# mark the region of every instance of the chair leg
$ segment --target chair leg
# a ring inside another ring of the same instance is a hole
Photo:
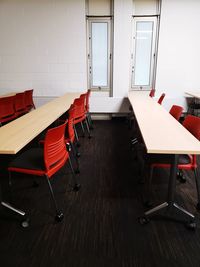
[[[46,179],[48,184],[51,195],[55,208],[56,212],[56,216],[55,217],[56,221],[60,221],[62,220],[64,216],[62,212],[60,211],[59,211],[55,197],[53,191],[51,184],[49,180],[49,178],[46,174]]]
[[[199,178],[198,175],[197,169],[194,169],[194,173],[195,179],[196,184],[197,196],[198,201],[196,207],[199,211],[200,209],[200,184],[199,180],[200,176]]]
[[[79,167],[79,163],[78,158],[80,156],[78,153],[78,156],[75,148],[75,147],[73,143],[70,143],[72,150],[73,155],[75,159],[77,167],[77,170],[74,172],[79,173],[80,173]]]
[[[85,121],[85,122],[88,133],[88,138],[92,138],[91,137],[89,126],[86,118]]]
[[[87,113],[86,119],[87,119],[89,126],[89,127],[92,131],[93,128],[94,130],[93,123],[90,113]]]
[[[75,136],[76,138],[77,146],[80,147],[80,144],[78,135],[75,125],[73,126],[74,128]]]
[[[82,122],[80,122],[83,134],[83,138],[85,135],[85,130]]]
[[[79,190],[81,186],[77,181],[76,177],[72,164],[70,157],[69,158],[69,162],[70,168],[72,172],[73,180],[74,180],[73,191],[78,191]]]

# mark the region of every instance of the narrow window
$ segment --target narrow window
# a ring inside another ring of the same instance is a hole
[[[156,36],[156,24],[157,17],[147,17],[149,18],[141,17],[139,18],[135,17],[133,23],[134,24],[133,29],[133,41],[132,64],[132,78],[131,87],[134,89],[145,89],[147,90],[152,88],[154,74],[155,60],[155,56],[156,50],[155,52]]]
[[[111,22],[109,18],[105,19],[106,18],[89,18],[88,21],[88,81],[90,89],[95,89],[99,90],[103,89],[106,90],[110,89],[110,81],[111,65],[110,32],[111,32],[110,27]]]

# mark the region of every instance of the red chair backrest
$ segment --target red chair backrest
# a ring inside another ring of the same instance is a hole
[[[25,97],[25,92],[20,92],[22,93],[17,93],[15,96],[14,107],[15,105],[15,111],[18,112],[24,111],[26,110]]]
[[[86,102],[85,106],[86,112],[89,112],[89,99],[91,94],[91,90],[89,88],[86,94]]]
[[[149,94],[150,97],[154,97],[155,95],[155,89],[151,89],[150,93]]]
[[[83,93],[80,97],[75,99],[73,104],[74,106],[74,119],[81,117],[84,117],[85,115],[85,101],[86,95],[84,94]]]
[[[14,116],[15,118],[15,113],[14,102],[15,96],[10,96],[8,97],[1,97],[0,100],[0,122],[9,121],[9,117],[12,117],[11,120]]]
[[[68,113],[69,117],[68,115],[68,122],[67,126],[68,130],[68,136],[71,142],[75,141],[74,140],[75,135],[74,130],[73,123],[74,119],[74,115],[75,111],[74,105],[71,105],[71,106]]]
[[[165,97],[165,93],[163,93],[158,100],[158,103],[161,105],[164,98]]]
[[[49,177],[50,177],[64,165],[69,156],[66,148],[65,139],[65,130],[67,121],[65,123],[57,127],[48,130],[45,137],[44,144],[44,161],[48,176]]]
[[[181,116],[183,109],[183,107],[177,105],[173,105],[170,110],[169,113],[177,120],[179,120]]]
[[[199,140],[200,140],[200,117],[198,117],[191,115],[187,115],[187,116],[184,121],[183,124],[184,127],[193,135]]]
[[[25,93],[25,105],[28,110],[32,110],[30,109],[35,108],[35,106],[33,100],[33,89],[28,89],[30,90],[27,90],[23,93]]]

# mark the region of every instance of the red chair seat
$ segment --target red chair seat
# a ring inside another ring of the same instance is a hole
[[[17,171],[21,168],[21,172],[30,174],[31,169],[32,170],[34,175],[36,171],[37,173],[37,175],[42,176],[45,174],[44,169],[45,171],[44,157],[44,153],[43,148],[33,148],[30,150],[28,150],[23,153],[14,159],[10,164],[9,170],[12,171]]]
[[[152,162],[152,167],[166,167],[170,168],[171,166],[172,165],[168,163],[171,161],[172,157],[172,155],[170,154],[151,154],[150,158],[149,156],[149,161]],[[178,158],[178,166],[180,169],[180,165],[190,165],[191,162],[192,164],[192,156],[190,155],[184,154],[186,155],[180,155]]]

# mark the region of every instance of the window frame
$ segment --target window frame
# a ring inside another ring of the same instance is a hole
[[[89,88],[94,91],[111,91],[112,79],[112,44],[111,40],[112,40],[111,36],[112,32],[112,18],[110,17],[96,17],[90,16],[92,17],[87,17],[87,57],[88,85]],[[93,86],[93,82],[92,61],[92,23],[107,23],[108,27],[107,36],[107,86]]]
[[[130,89],[133,90],[150,90],[154,87],[155,83],[156,62],[157,54],[158,31],[158,17],[149,15],[150,16],[134,16],[132,22],[132,38],[131,58],[131,74]],[[136,33],[137,22],[153,22],[153,33],[151,45],[151,50],[150,63],[149,68],[150,66],[149,77],[149,84],[147,85],[135,85],[135,81],[136,57],[136,51],[137,47],[136,42],[137,42],[136,37]]]

